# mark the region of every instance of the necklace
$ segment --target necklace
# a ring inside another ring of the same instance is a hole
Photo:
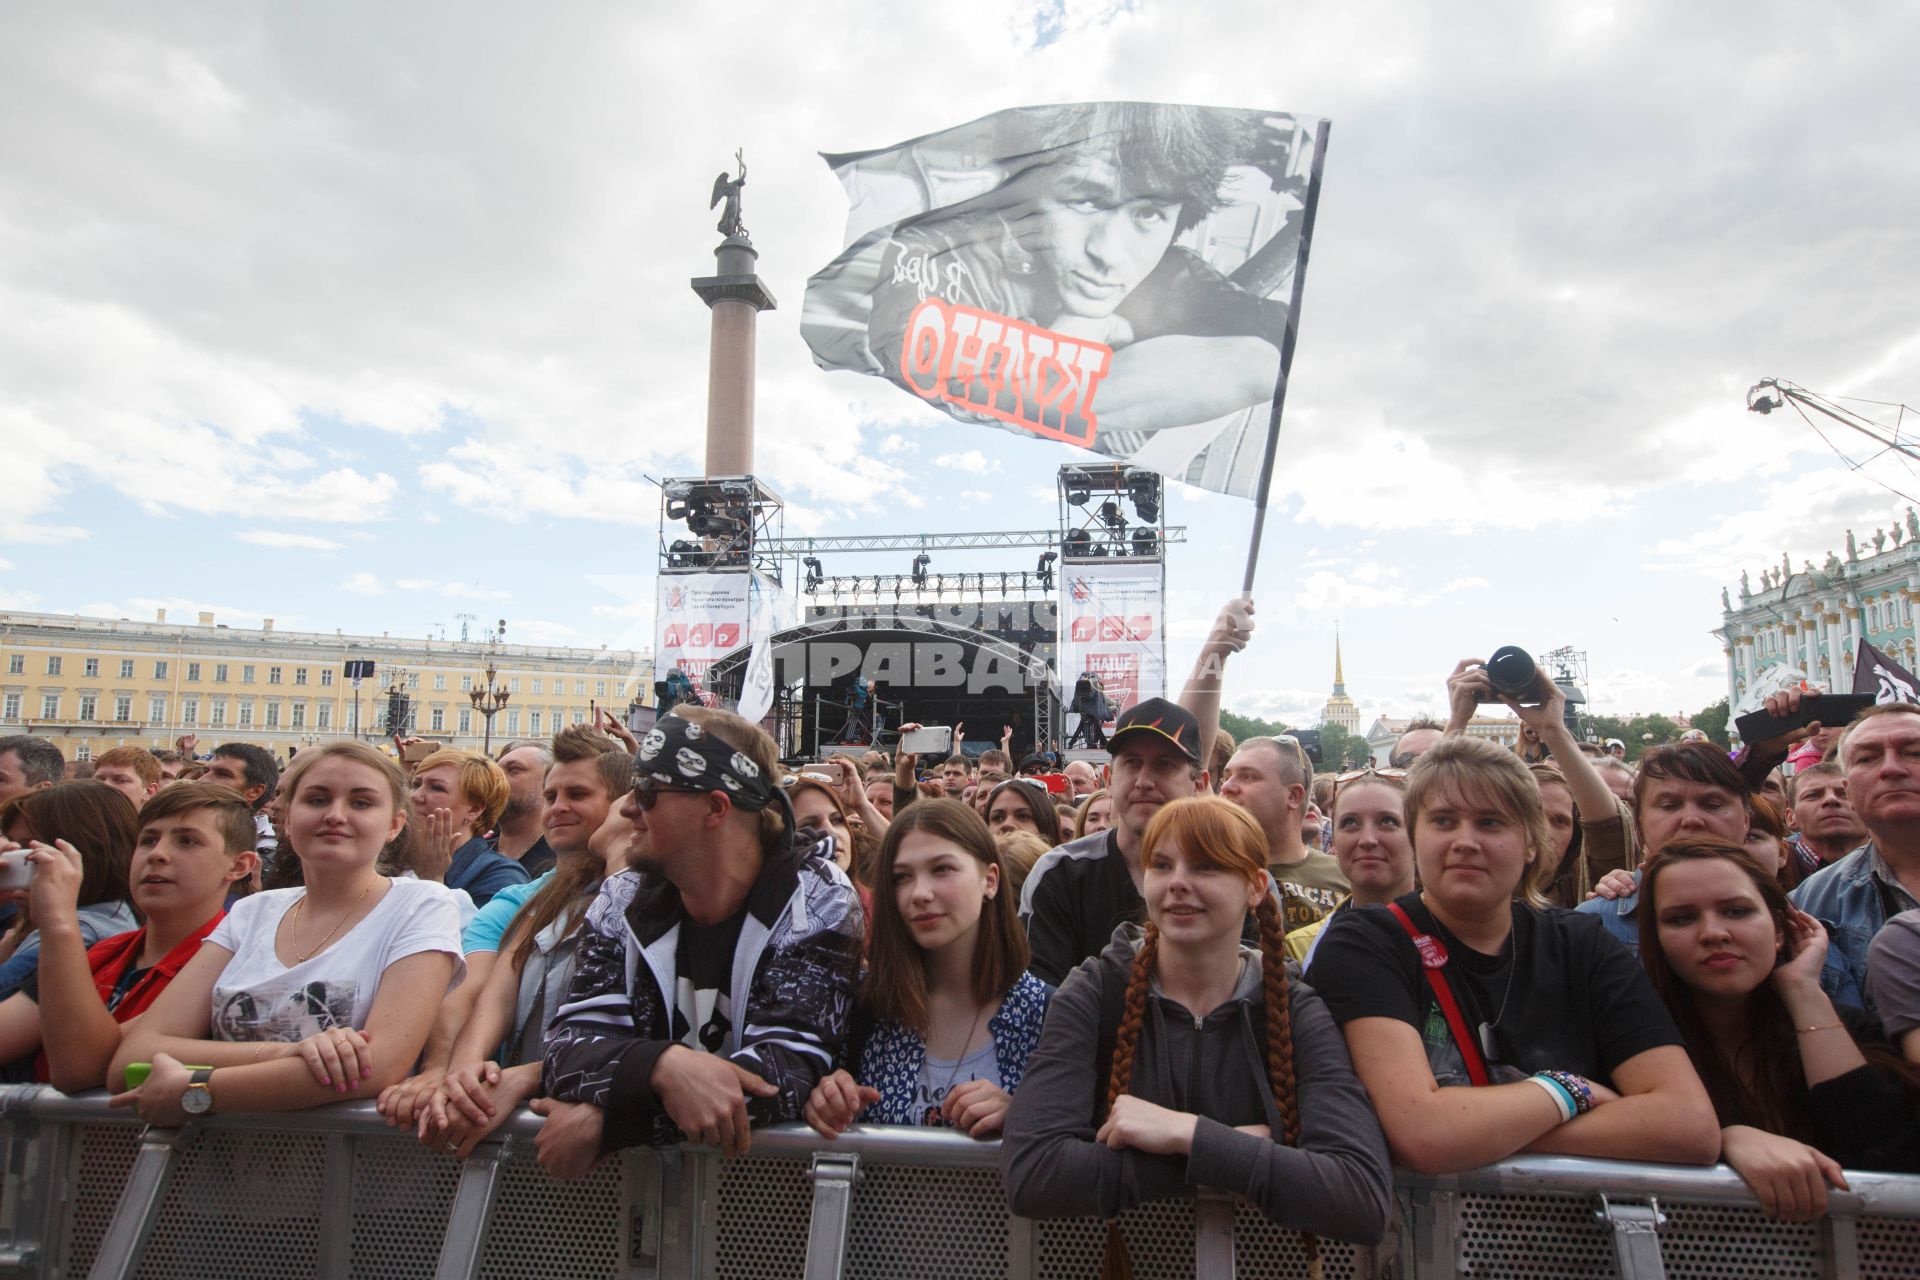
[[[967,1059],[971,1042],[986,1012],[986,1006],[982,1005],[978,1010],[946,1081],[938,1095],[940,1100],[928,1106],[923,1122],[930,1126],[944,1126],[946,1122],[942,1114],[941,1103],[953,1086],[959,1071]]]
[[[324,949],[345,922],[358,908],[370,892],[373,885],[371,881],[346,912],[342,914],[333,926],[316,946],[304,954],[300,952],[297,942],[290,936],[290,942],[296,954],[299,963],[305,963],[315,954]],[[300,914],[308,897],[304,893],[296,903],[293,910],[296,915]]]
[[[1510,934],[1507,949],[1511,952],[1509,962],[1509,973],[1499,1009],[1491,1023],[1484,1020],[1478,1026],[1478,1036],[1484,1058],[1490,1061],[1501,1057],[1495,1031],[1502,1019],[1511,993],[1514,977],[1518,967],[1517,958],[1517,934]]]

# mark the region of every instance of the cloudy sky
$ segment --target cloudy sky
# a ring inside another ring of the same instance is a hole
[[[649,478],[699,470],[708,316],[685,282],[712,269],[711,177],[743,146],[751,169],[745,212],[779,308],[760,320],[759,469],[787,499],[789,533],[1046,527],[1064,448],[957,426],[883,382],[816,370],[797,332],[804,281],[840,249],[846,200],[818,154],[883,146],[1012,105],[1083,99],[1148,99],[1289,110],[1334,121],[1259,589],[1260,637],[1232,674],[1229,706],[1300,718],[1326,698],[1337,619],[1350,687],[1367,717],[1436,707],[1453,660],[1507,643],[1585,648],[1601,709],[1691,711],[1724,692],[1718,592],[1744,569],[1813,557],[1894,518],[1920,482],[1897,458],[1856,473],[1796,417],[1744,412],[1747,386],[1771,375],[1832,395],[1920,401],[1920,168],[1910,62],[1920,11],[1901,3],[1274,3],[1270,0],[976,0],[964,5],[810,3],[672,6],[640,4],[41,5],[10,16],[0,60],[0,607],[150,619],[154,607],[320,630],[459,634],[458,614],[506,618],[512,640],[649,645],[658,498]],[[1213,608],[1236,590],[1252,513],[1247,503],[1180,489],[1168,506],[1191,540],[1173,556],[1171,667],[1182,671]],[[828,572],[905,572],[905,558],[829,564]],[[953,555],[935,568],[1026,567]]]

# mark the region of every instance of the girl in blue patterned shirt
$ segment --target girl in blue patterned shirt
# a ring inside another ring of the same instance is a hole
[[[1026,972],[1030,957],[997,849],[983,819],[957,800],[922,800],[903,810],[889,828],[877,859],[872,943],[849,1055],[855,1070],[836,1070],[816,1085],[803,1114],[813,1129],[832,1139],[860,1117],[871,1123],[951,1126],[978,1138],[996,1137],[1038,1036],[1052,988]]]

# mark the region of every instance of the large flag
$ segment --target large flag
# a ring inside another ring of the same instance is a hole
[[[808,282],[801,329],[819,365],[882,376],[959,420],[1067,442],[1206,488],[1245,497],[1257,496],[1276,394],[1284,384],[1325,132],[1322,121],[1280,112],[1141,103],[1096,103],[1016,108],[882,150],[826,157],[852,203],[844,251]]]
[[[1920,680],[1862,637],[1856,656],[1853,693],[1874,695],[1877,704],[1920,701]]]

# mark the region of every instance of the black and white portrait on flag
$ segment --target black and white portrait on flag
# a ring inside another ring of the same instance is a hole
[[[1215,491],[1254,496],[1282,359],[1319,121],[1278,112],[1144,103],[1093,103],[1017,108],[886,149],[826,157],[852,201],[846,249],[809,282],[801,328],[820,366],[881,375],[958,419],[1072,443]]]

